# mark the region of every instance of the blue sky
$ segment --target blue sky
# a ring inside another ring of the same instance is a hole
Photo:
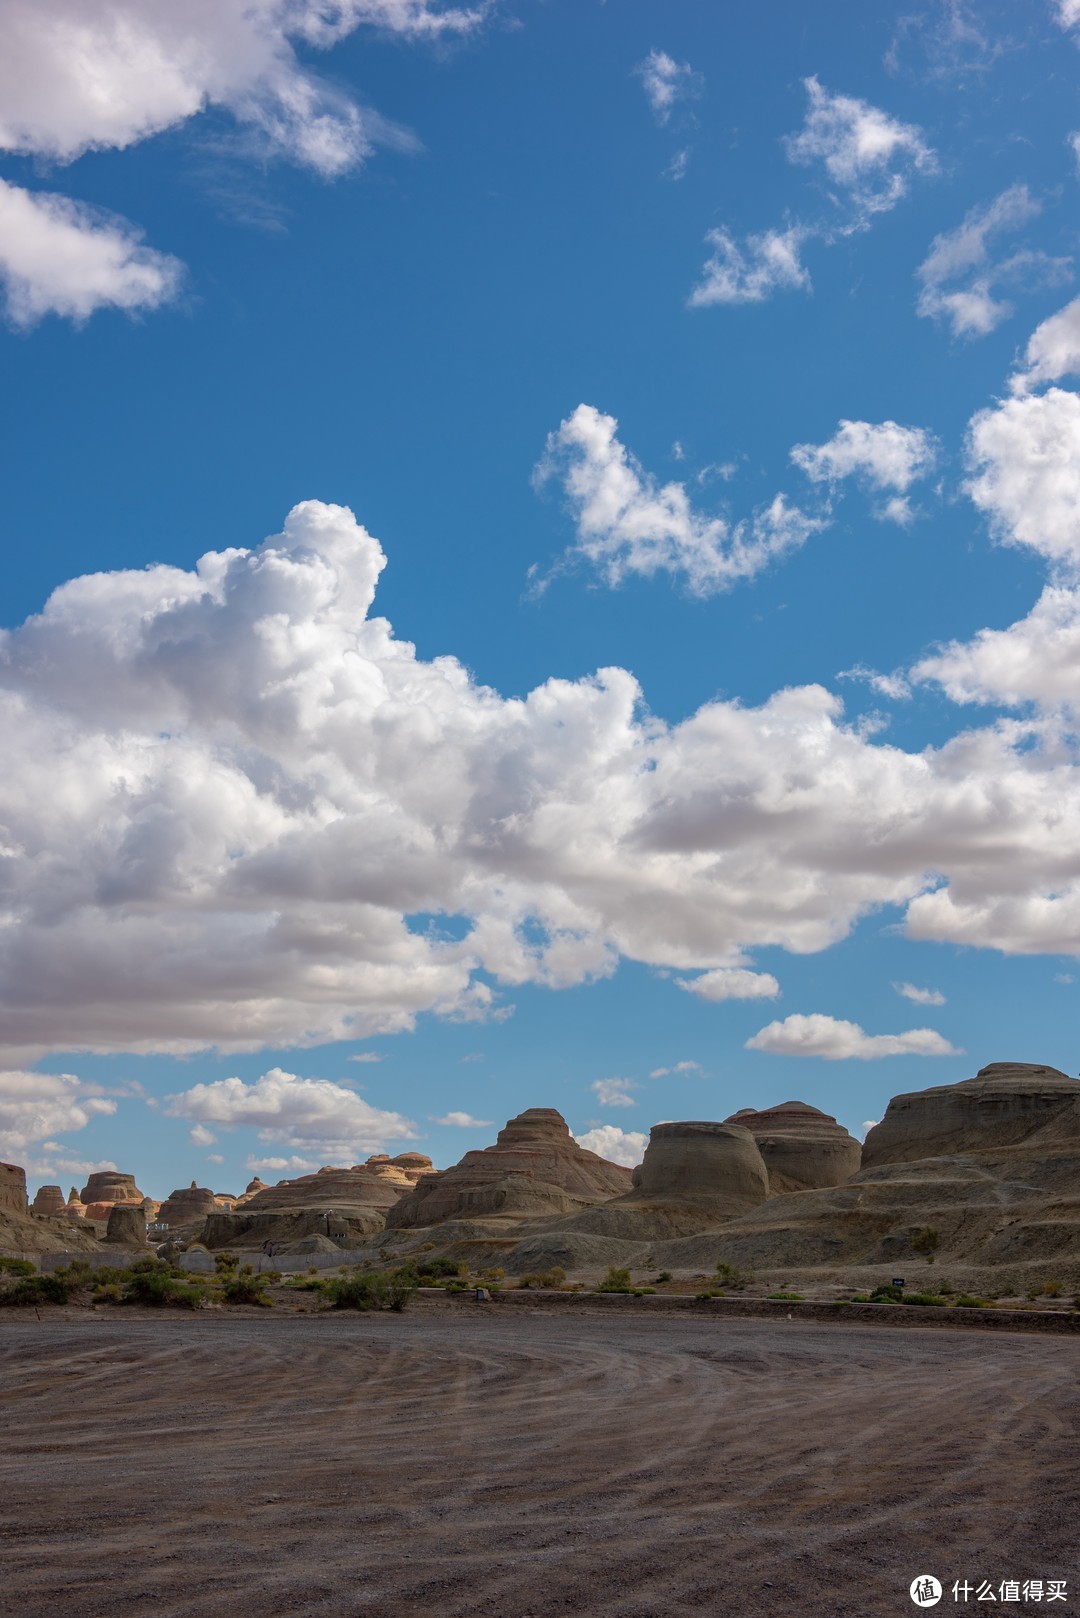
[[[5,911],[0,950],[0,1154],[65,1185],[114,1162],[158,1196],[193,1178],[223,1189],[381,1150],[423,1149],[445,1165],[526,1105],[555,1105],[596,1149],[634,1162],[651,1123],[802,1097],[860,1133],[896,1092],[964,1078],[992,1059],[1038,1060],[1074,1071],[1080,933],[1080,802],[1076,731],[1080,636],[1079,7],[1075,2],[771,5],[516,0],[452,7],[416,0],[193,4],[181,19],[161,0],[61,0],[48,27],[30,0],[0,0],[0,255],[5,531],[0,707],[8,766],[0,792]]]

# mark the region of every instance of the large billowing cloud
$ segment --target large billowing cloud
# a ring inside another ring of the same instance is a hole
[[[195,1131],[209,1123],[227,1127],[256,1127],[260,1140],[341,1161],[354,1159],[359,1153],[380,1148],[387,1139],[414,1139],[416,1126],[397,1113],[376,1108],[347,1088],[322,1079],[302,1078],[274,1067],[249,1084],[236,1077],[196,1085],[169,1098],[167,1110],[171,1116],[197,1121]]]
[[[471,31],[491,8],[484,0],[474,6],[444,6],[431,0],[182,0],[0,0],[0,150],[68,163],[92,149],[122,149],[215,107],[229,113],[259,156],[281,156],[329,179],[358,166],[381,140],[415,145],[411,138],[300,63],[295,47],[328,48],[363,24],[417,40]],[[0,195],[0,276],[12,321],[25,328],[50,312],[81,321],[98,309],[152,310],[176,295],[181,267],[174,258],[141,246],[139,230],[122,219],[102,219],[60,196],[30,192],[5,184]]]
[[[642,1161],[650,1137],[643,1132],[625,1131],[613,1125],[601,1125],[578,1134],[575,1138],[579,1146],[595,1153],[608,1161],[632,1168]]]
[[[50,1141],[51,1136],[82,1130],[96,1116],[115,1114],[117,1101],[103,1097],[98,1087],[84,1084],[75,1076],[68,1074],[44,1074],[21,1071],[0,1071],[0,1157],[17,1157],[38,1142],[47,1142],[52,1151],[62,1152],[67,1149]]]
[[[811,953],[831,945],[874,907],[904,906],[918,936],[968,939],[1010,950],[1080,951],[1080,773],[1068,739],[1047,721],[1003,720],[911,754],[846,723],[839,698],[817,685],[780,691],[759,707],[714,700],[672,726],[647,712],[634,677],[616,667],[576,681],[552,680],[514,700],[477,684],[452,656],[424,662],[372,609],[383,550],[346,509],[310,501],[292,511],[282,533],[259,547],[207,553],[192,572],[169,566],[76,578],[55,592],[40,615],[0,637],[0,725],[6,765],[0,783],[0,1051],[14,1068],[56,1049],[184,1051],[302,1045],[410,1028],[419,1012],[474,1019],[500,1011],[513,984],[575,985],[612,971],[621,956],[681,972],[747,968],[759,946]],[[971,916],[993,911],[993,930],[978,935]],[[465,918],[443,934],[432,914]]]
[[[0,21],[6,45],[0,57],[0,148],[68,162],[90,149],[122,148],[183,122],[212,105],[222,107],[288,157],[329,176],[354,166],[372,149],[365,114],[344,93],[300,64],[294,45],[329,48],[364,23],[415,39],[476,28],[489,5],[447,7],[424,0],[171,0],[0,0]]]

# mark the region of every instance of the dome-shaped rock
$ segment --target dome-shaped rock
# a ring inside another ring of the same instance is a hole
[[[54,1216],[63,1213],[66,1205],[62,1189],[59,1185],[43,1185],[38,1189],[30,1209],[35,1215]]]
[[[144,1195],[136,1185],[134,1176],[116,1171],[99,1171],[91,1174],[80,1194],[82,1204],[141,1203]]]
[[[630,1171],[578,1146],[558,1110],[534,1107],[509,1120],[491,1147],[469,1151],[458,1164],[442,1172],[424,1174],[415,1188],[389,1211],[386,1224],[391,1229],[425,1227],[453,1219],[512,1220],[553,1213],[569,1213],[617,1195],[631,1186]]]
[[[860,1168],[862,1147],[834,1118],[803,1102],[789,1101],[763,1110],[741,1109],[726,1121],[749,1129],[755,1138],[769,1174],[770,1192],[776,1194],[831,1187],[845,1183]]]

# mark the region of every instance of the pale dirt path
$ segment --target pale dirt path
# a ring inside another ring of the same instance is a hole
[[[932,1330],[909,1332],[760,1320],[716,1321],[582,1315],[569,1322],[529,1311],[509,1319],[481,1309],[475,1317],[152,1315],[122,1311],[0,1321],[0,1610],[6,1618],[407,1618],[547,1618],[554,1613],[604,1618],[795,1618],[888,1618],[916,1613],[906,1589],[919,1571],[952,1579],[1067,1578],[1068,1605],[969,1607],[967,1611],[1080,1613],[1080,1353],[1074,1340]],[[936,1612],[959,1612],[949,1595]]]

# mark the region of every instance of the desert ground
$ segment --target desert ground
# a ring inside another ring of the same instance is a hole
[[[865,1618],[914,1612],[907,1588],[915,1574],[932,1572],[950,1587],[939,1611],[954,1610],[952,1580],[1068,1579],[1070,1600],[1048,1610],[1075,1611],[1077,1502],[1080,1498],[1080,1382],[1076,1339],[927,1328],[909,1332],[784,1320],[705,1320],[582,1311],[574,1317],[478,1306],[474,1314],[299,1315],[72,1311],[0,1322],[0,1611],[15,1618],[274,1618],[279,1614],[528,1618],[580,1613],[605,1618],[674,1618],[683,1614]],[[1034,1610],[997,1602],[997,1613]]]

